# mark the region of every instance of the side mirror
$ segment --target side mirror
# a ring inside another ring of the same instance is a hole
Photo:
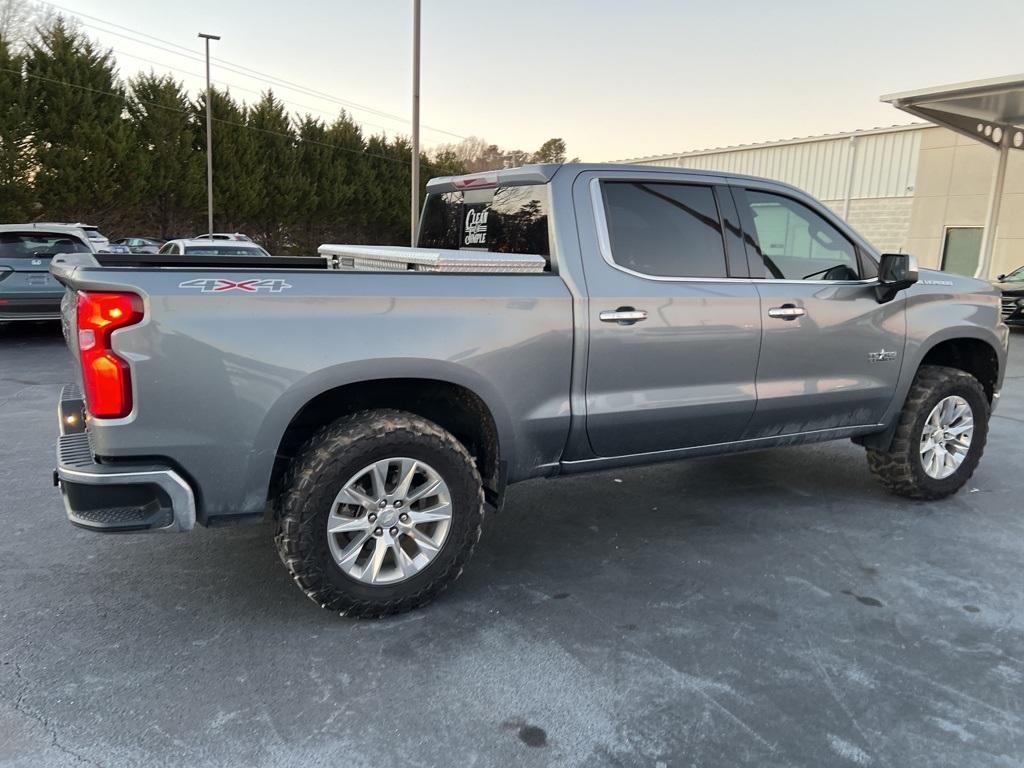
[[[910,287],[918,281],[918,265],[916,257],[908,254],[900,254],[888,253],[881,256],[879,268],[878,283],[875,289],[877,299],[879,303],[885,303],[892,300],[898,292]]]
[[[996,282],[1000,282],[1004,280],[1006,276],[1005,274],[999,274],[996,278]]]

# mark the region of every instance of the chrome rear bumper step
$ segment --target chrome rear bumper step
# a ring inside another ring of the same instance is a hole
[[[84,425],[84,411],[80,392],[73,384],[62,390],[59,411],[61,434],[58,439],[56,472],[68,518],[76,526],[100,532],[162,531],[189,531],[196,524],[196,505],[193,491],[181,475],[169,467],[150,464],[138,465],[99,463],[94,457]]]

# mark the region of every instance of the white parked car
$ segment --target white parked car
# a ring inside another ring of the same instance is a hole
[[[37,226],[46,226],[69,227],[84,231],[89,241],[97,252],[108,250],[110,245],[109,239],[99,231],[98,227],[82,223],[38,222]]]
[[[166,255],[220,256],[270,256],[269,252],[260,246],[249,241],[201,239],[197,238],[194,239],[181,239],[169,241],[162,246],[159,253]]]

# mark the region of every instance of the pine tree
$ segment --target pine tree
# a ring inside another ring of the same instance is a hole
[[[366,216],[364,198],[371,179],[365,151],[366,146],[361,127],[343,110],[328,129],[327,139],[332,148],[333,158],[331,165],[332,172],[328,184],[328,193],[324,201],[323,214],[327,240],[334,242],[357,242],[361,240],[366,227]]]
[[[294,236],[298,253],[314,254],[319,244],[326,242],[352,242],[357,240],[363,224],[359,202],[363,192],[361,185],[366,172],[363,162],[363,140],[361,130],[344,112],[328,127],[320,120],[307,116],[299,121],[297,132],[297,170],[299,179]]]
[[[213,120],[214,218],[216,231],[241,231],[252,219],[262,193],[257,186],[257,178],[254,169],[256,162],[251,131],[246,124],[247,109],[235,101],[228,92],[220,92],[214,89],[211,100]],[[206,148],[205,90],[194,107],[194,148],[204,164]],[[207,231],[205,222],[201,231]]]
[[[117,78],[110,50],[102,51],[58,17],[49,27],[41,30],[39,40],[29,43],[25,71],[30,144],[36,166],[34,186],[42,218],[93,223],[106,225],[121,218],[126,207],[132,204],[142,182],[137,166],[138,155],[129,124],[124,118],[125,94]]]
[[[204,200],[204,157],[194,151],[190,101],[182,85],[169,75],[160,76],[150,73],[139,75],[131,81],[128,111],[138,141],[140,154],[140,171],[144,181],[134,219],[139,234],[157,233],[164,238],[190,233],[202,218],[198,215]]]
[[[362,238],[367,241],[385,244],[409,245],[410,197],[409,189],[411,177],[410,162],[411,146],[406,138],[398,137],[389,141],[383,136],[370,136],[366,144],[366,162],[369,169],[368,188],[365,200],[366,228]]]
[[[281,102],[268,90],[248,113],[246,124],[249,128],[255,162],[250,175],[259,192],[251,217],[255,234],[265,247],[273,253],[281,248],[287,241],[285,227],[296,219],[296,205],[300,190],[295,136],[289,116]]]
[[[29,128],[25,107],[25,81],[22,75],[23,59],[13,54],[4,38],[0,36],[0,105],[5,105],[0,111],[0,221],[22,221],[31,217],[32,190],[30,182],[30,157],[28,143]]]

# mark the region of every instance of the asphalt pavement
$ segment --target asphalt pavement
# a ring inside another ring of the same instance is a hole
[[[56,324],[0,327],[0,765],[5,766],[635,766],[1024,766],[1024,439],[1024,334],[1013,335],[1009,373],[980,469],[960,495],[938,503],[915,503],[887,495],[869,476],[862,450],[847,441],[534,482],[513,487],[505,510],[491,520],[463,579],[427,609],[383,621],[347,620],[317,609],[291,582],[276,556],[267,524],[173,534],[102,536],[70,527],[51,479],[57,393],[72,369]]]

